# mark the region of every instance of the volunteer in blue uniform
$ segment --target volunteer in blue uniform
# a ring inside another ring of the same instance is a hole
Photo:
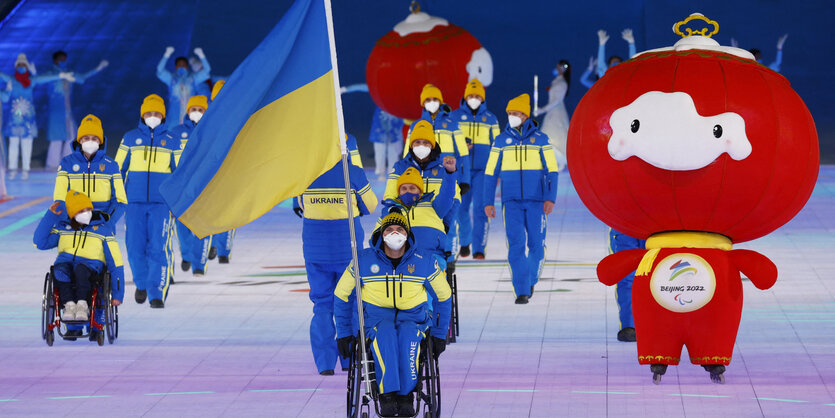
[[[228,231],[212,235],[211,240],[211,245],[208,256],[208,260],[214,260],[217,256],[219,264],[227,264],[230,262],[231,252],[236,231],[237,230],[233,229]],[[211,96],[212,102],[225,84],[225,80],[218,80],[213,86]]]
[[[536,121],[530,118],[530,98],[526,93],[511,100],[507,105],[508,125],[502,134],[496,137],[485,171],[485,195],[487,204],[484,209],[487,216],[496,217],[494,203],[498,179],[502,181],[502,209],[508,244],[508,257],[517,304],[526,304],[533,292],[543,265],[545,254],[546,217],[553,209],[557,193],[557,164],[553,149],[547,136],[539,130]]]
[[[479,79],[473,79],[467,85],[459,108],[451,113],[450,118],[457,122],[469,149],[471,164],[471,192],[462,195],[458,218],[460,246],[460,256],[465,257],[470,255],[470,245],[472,244],[473,259],[484,259],[489,227],[489,221],[483,210],[484,204],[484,172],[494,139],[501,132],[496,116],[487,109],[485,89]],[[470,213],[471,206],[473,206],[472,219]]]
[[[94,209],[94,203],[81,192],[69,190],[61,200],[56,200],[46,212],[35,231],[33,241],[37,249],[44,250],[58,247],[58,255],[53,268],[56,289],[59,295],[62,320],[88,320],[90,315],[92,282],[95,276],[101,273],[105,265],[110,273],[112,304],[116,306],[120,305],[124,295],[124,272],[120,249],[115,238],[115,225],[107,221],[106,213]],[[81,335],[81,329],[68,329],[65,339],[72,340]],[[97,322],[103,323],[103,310],[99,310],[96,315]],[[96,331],[91,331],[90,340],[96,340]]]
[[[171,129],[184,122],[187,108],[187,102],[190,97],[196,94],[198,84],[206,81],[210,78],[211,67],[202,49],[196,47],[193,53],[201,60],[202,66],[201,71],[193,73],[190,71],[188,59],[182,56],[175,58],[175,70],[172,74],[166,67],[169,59],[174,52],[174,47],[168,46],[156,69],[157,78],[168,87],[167,129]]]
[[[313,304],[313,317],[310,324],[310,341],[315,364],[321,375],[333,375],[338,353],[336,344],[333,312],[335,287],[340,277],[352,259],[347,207],[345,200],[345,184],[342,161],[317,178],[302,195],[294,199],[295,212],[304,219],[302,234],[303,251],[310,290],[309,297]],[[371,214],[376,208],[378,202],[362,169],[352,163],[348,166],[351,185],[351,200],[357,248],[362,248],[363,231],[359,216]],[[343,370],[349,367],[349,357],[344,357],[340,360]]]
[[[634,321],[632,314],[632,285],[635,275],[634,271],[616,285],[616,299],[619,311],[620,328],[617,335],[617,340],[625,342],[636,342],[636,335]],[[630,249],[646,249],[646,241],[623,234],[611,228],[609,234],[609,254]]]
[[[460,189],[459,194],[464,196],[470,189],[470,181],[471,164],[469,150],[463,135],[456,121],[450,117],[451,109],[444,101],[441,90],[432,84],[426,84],[421,91],[420,103],[423,108],[421,118],[413,122],[407,135],[406,146],[404,152],[404,156],[410,151],[412,139],[411,132],[421,119],[431,123],[435,131],[442,156],[454,156],[457,163],[457,179]],[[458,253],[458,209],[460,205],[459,198],[452,209],[443,219],[449,230],[444,248],[446,255],[449,273],[453,273]]]
[[[172,246],[173,218],[159,191],[160,184],[170,176],[176,166],[176,160],[181,152],[179,139],[171,136],[164,124],[166,113],[164,101],[159,95],[151,94],[143,100],[140,113],[141,119],[137,127],[124,135],[115,159],[120,166],[126,189],[128,201],[126,220],[126,243],[128,259],[136,288],[135,299],[140,305],[149,299],[151,308],[163,308],[173,276],[173,251]]]
[[[48,93],[49,97],[47,138],[49,142],[45,166],[49,169],[56,167],[59,163],[62,157],[69,155],[72,151],[72,145],[75,141],[74,135],[76,125],[72,110],[72,102],[71,98],[72,88],[74,83],[82,84],[89,78],[103,70],[109,63],[103,59],[96,67],[85,73],[73,73],[74,81],[64,80],[57,80],[51,83]],[[53,55],[53,66],[51,74],[59,74],[63,72],[72,72],[67,66],[67,53],[63,51],[56,51]]]
[[[380,394],[380,413],[385,416],[414,416],[413,392],[418,376],[410,371],[416,370],[421,340],[429,329],[431,345],[436,356],[443,352],[451,313],[451,290],[444,276],[443,269],[432,255],[416,247],[415,238],[411,233],[407,216],[399,213],[391,213],[384,217],[371,238],[371,247],[360,251],[357,273],[361,280],[366,338],[372,341],[370,348],[375,361],[376,376]],[[355,339],[352,318],[356,313],[356,303],[350,303],[355,293],[355,282],[353,266],[349,265],[340,278],[335,291],[335,310],[339,352],[348,358]],[[429,294],[434,302],[434,318],[427,303]]]
[[[436,135],[429,121],[419,120],[415,125],[411,133],[410,150],[406,157],[396,163],[388,178],[384,195],[384,204],[389,205],[394,203],[396,199],[403,197],[401,203],[408,207],[419,207],[420,209],[409,217],[419,247],[445,259],[446,237],[449,225],[445,220],[450,218],[449,214],[458,207],[460,200],[456,181],[457,175],[456,158],[449,155],[442,157],[442,152],[436,141]],[[404,198],[400,189],[405,182],[419,183],[420,196],[408,195]],[[428,209],[431,212],[419,217],[414,216]],[[401,178],[411,170],[415,172],[405,179]]]
[[[199,238],[181,222],[176,220],[176,229],[182,260],[181,265],[183,272],[191,269],[194,276],[201,277],[205,274],[208,260],[208,256],[211,245],[212,236],[208,236],[202,239]],[[192,132],[208,107],[207,96],[197,95],[191,97],[187,104],[187,120],[170,131],[172,138],[179,139],[181,150],[184,149]],[[179,164],[180,155],[176,155],[174,163]]]

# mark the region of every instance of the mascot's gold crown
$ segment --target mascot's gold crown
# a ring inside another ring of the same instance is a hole
[[[711,37],[720,31],[718,22],[710,19],[699,13],[693,13],[685,19],[674,24],[673,28],[673,32],[683,37],[683,38],[696,35],[708,37]],[[694,20],[703,21],[708,26],[697,30],[687,27],[683,28],[685,32],[682,32],[681,27]],[[713,30],[708,32],[711,28],[711,25]]]

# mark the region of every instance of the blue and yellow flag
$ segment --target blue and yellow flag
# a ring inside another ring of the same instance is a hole
[[[172,213],[199,237],[230,230],[258,218],[283,200],[302,194],[312,181],[336,164],[341,155],[334,84],[325,7],[322,0],[297,0],[268,35],[232,74],[195,129],[173,175],[161,185],[160,190]]]

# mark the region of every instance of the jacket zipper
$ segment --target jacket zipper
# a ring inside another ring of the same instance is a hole
[[[154,129],[150,129],[150,150],[146,156],[146,159],[148,159],[148,167],[146,175],[146,202],[150,201],[150,184],[151,166],[151,162],[150,155],[153,151],[154,145]]]

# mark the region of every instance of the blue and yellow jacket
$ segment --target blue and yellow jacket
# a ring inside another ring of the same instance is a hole
[[[141,202],[163,203],[164,201],[159,191],[160,184],[174,171],[181,152],[181,140],[172,136],[166,129],[164,124],[152,130],[140,120],[138,128],[130,131],[125,134],[117,152],[115,160],[119,165],[125,184],[128,201],[132,203]]]
[[[413,121],[408,131],[403,154],[404,157],[409,154],[411,147],[411,133],[416,123],[420,120],[425,120],[429,122],[433,125],[436,136],[436,143],[440,145],[441,156],[452,156],[456,157],[457,169],[458,174],[457,178],[459,184],[469,184],[471,165],[469,150],[463,135],[456,121],[450,117],[451,108],[444,103],[434,119],[430,113],[424,109],[421,118]]]
[[[128,202],[121,173],[118,164],[105,153],[106,139],[91,160],[87,160],[80,148],[80,144],[73,142],[73,152],[62,159],[59,166],[54,189],[53,200],[63,201],[68,191],[73,190],[81,191],[91,199],[94,209],[102,212],[108,217],[108,221],[115,225],[124,213]]]
[[[112,299],[123,300],[125,287],[124,278],[124,270],[121,252],[115,237],[115,224],[106,221],[104,214],[96,210],[89,225],[81,226],[67,218],[65,205],[62,201],[56,212],[48,209],[36,229],[33,238],[34,245],[41,250],[46,250],[58,247],[58,256],[54,264],[65,263],[82,264],[97,272],[101,272],[105,264],[111,275],[112,293]],[[78,229],[73,229],[73,224],[78,225]]]
[[[169,134],[175,139],[179,139],[180,143],[180,153],[175,155],[175,165],[179,165],[179,160],[182,155],[182,151],[185,147],[196,125],[197,124],[189,119],[185,119],[183,123],[169,130]]]
[[[430,324],[432,337],[445,338],[449,327],[451,311],[451,292],[445,273],[433,255],[415,248],[415,237],[409,233],[406,250],[398,265],[394,267],[382,248],[384,244],[379,231],[375,231],[371,240],[372,246],[360,251],[358,261],[366,328],[371,329],[384,320],[396,321],[398,314],[411,317],[430,319],[429,308],[427,304],[427,294],[431,294],[434,302],[433,310],[436,315]],[[354,300],[356,283],[352,264],[349,264],[337,284],[334,294],[334,312],[338,338],[354,335],[352,320],[357,306],[349,301]]]
[[[350,243],[350,235],[347,221],[348,216],[345,198],[345,186],[343,169],[341,161],[320,176],[307,188],[303,194],[294,199],[294,206],[304,208],[304,218],[302,235],[303,251],[306,262],[328,263],[343,262],[352,258]],[[378,201],[362,169],[350,163],[349,172],[351,184],[351,202],[358,243],[357,247],[362,248],[361,243],[363,235],[359,216],[372,213],[376,208]]]
[[[509,127],[495,139],[485,172],[485,201],[487,205],[493,205],[498,179],[502,181],[502,201],[517,200],[556,201],[558,173],[556,158],[547,136],[539,130],[536,122],[532,119],[528,119],[520,126],[520,130]]]
[[[497,117],[487,109],[486,102],[482,103],[474,112],[468,106],[465,98],[462,98],[459,108],[454,111],[450,114],[451,119],[456,121],[463,136],[468,144],[473,144],[473,148],[470,151],[471,169],[474,171],[481,171],[485,170],[489,157],[490,151],[495,139],[501,132]]]
[[[431,251],[443,251],[445,237],[451,218],[458,216],[452,209],[455,203],[461,201],[455,173],[447,173],[441,162],[440,158],[433,159],[421,166],[410,152],[406,158],[397,162],[389,175],[383,199],[383,205],[387,208],[382,211],[382,216],[387,215],[392,206],[403,206],[398,199],[397,182],[400,176],[410,167],[415,167],[420,173],[424,181],[424,193],[416,204],[402,212],[406,214],[417,240],[418,247]],[[438,149],[433,149],[434,154]]]
[[[356,138],[352,134],[347,134],[346,146],[350,156],[350,162],[354,165],[360,168],[364,168],[362,162],[361,157],[359,152]]]

